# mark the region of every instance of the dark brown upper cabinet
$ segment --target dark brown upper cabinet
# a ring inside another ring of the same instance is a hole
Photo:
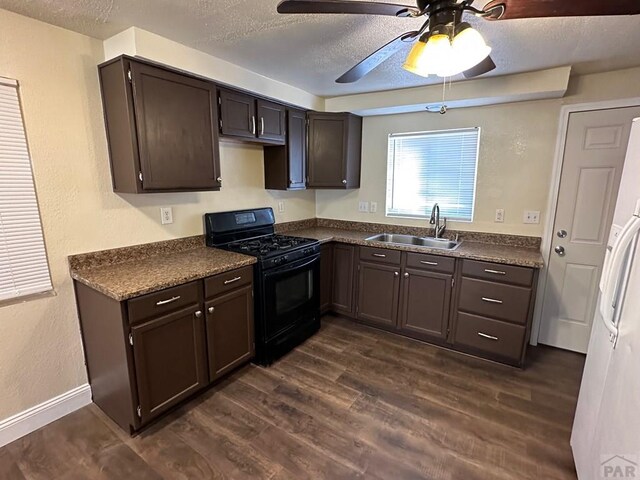
[[[265,188],[272,190],[298,190],[305,189],[306,179],[306,153],[307,141],[306,114],[303,110],[288,109],[286,113],[287,132],[286,145],[280,146],[265,146],[264,151],[265,181]]]
[[[114,191],[120,193],[151,193],[156,192],[217,190],[221,187],[215,85],[202,79],[125,56],[121,56],[99,66],[99,72]]]
[[[253,141],[258,143],[283,145],[286,140],[286,106],[256,98],[249,94],[228,89],[220,89],[219,97],[220,115],[220,131],[223,136],[245,141]]]
[[[360,187],[361,154],[362,118],[349,113],[320,113],[314,112],[308,114],[309,123],[308,138],[308,180],[307,184],[308,188],[331,189],[351,189]]]

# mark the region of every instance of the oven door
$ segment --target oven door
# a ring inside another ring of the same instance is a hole
[[[294,327],[299,323],[307,321],[311,318],[319,316],[319,291],[320,261],[319,254],[315,256],[302,259],[293,263],[264,272],[264,326],[265,340],[268,341],[278,335]]]

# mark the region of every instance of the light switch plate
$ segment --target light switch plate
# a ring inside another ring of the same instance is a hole
[[[495,222],[498,223],[504,223],[504,217],[505,213],[504,209],[496,209],[495,216]]]
[[[370,202],[370,212],[372,213],[376,213],[377,211],[377,202]]]
[[[526,224],[539,224],[540,222],[540,211],[525,211],[524,214],[523,223]]]
[[[163,207],[160,209],[161,213],[161,224],[165,225],[167,224],[171,224],[173,223],[173,219],[172,208],[170,207]]]
[[[279,201],[278,204],[278,212],[281,213],[285,212],[285,205],[284,201]]]
[[[366,202],[361,201],[360,203],[359,201],[359,212],[364,213],[368,213],[369,211],[369,202],[364,201]]]

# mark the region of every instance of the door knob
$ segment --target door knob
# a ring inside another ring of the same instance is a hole
[[[566,238],[567,236],[567,231],[563,229],[562,229],[557,232],[557,236],[560,238]]]
[[[565,253],[565,248],[562,246],[556,246],[554,250],[560,256],[565,256],[566,252]]]

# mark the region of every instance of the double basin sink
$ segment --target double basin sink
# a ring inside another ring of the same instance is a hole
[[[408,235],[382,233],[366,238],[367,241],[374,241],[393,244],[416,246],[420,246],[430,248],[448,250],[454,250],[459,246],[461,242],[438,238],[430,237],[420,237]]]

